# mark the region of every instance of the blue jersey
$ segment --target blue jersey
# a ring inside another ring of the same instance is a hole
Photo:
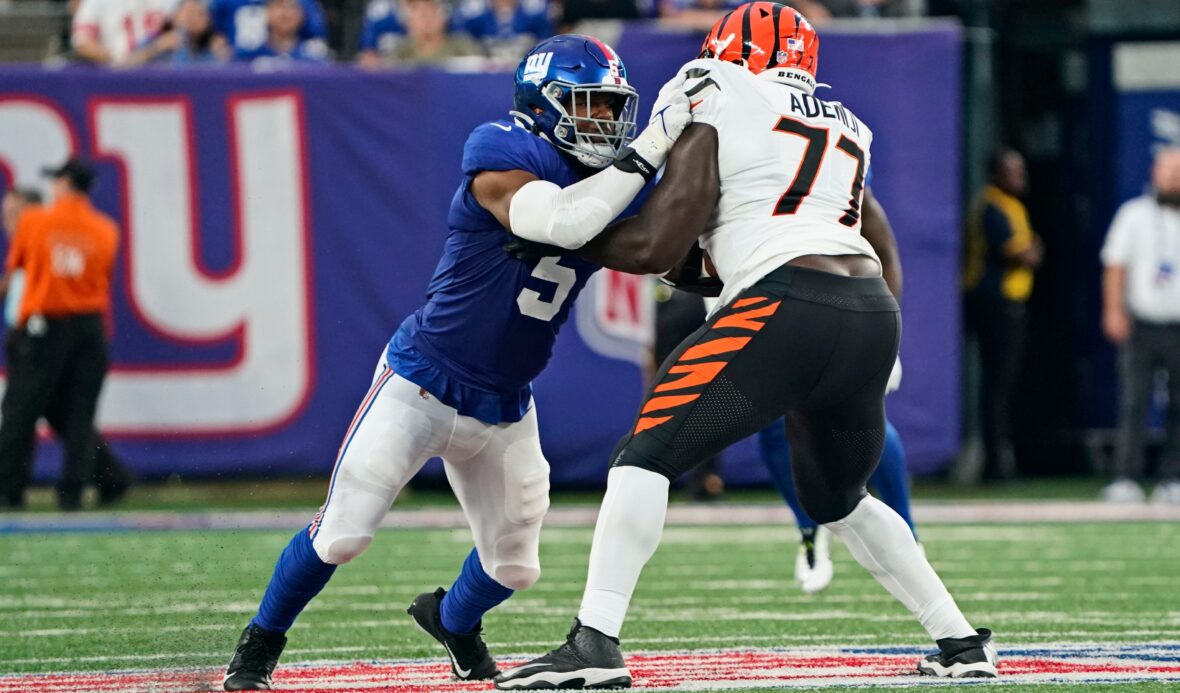
[[[388,360],[399,375],[417,384],[460,413],[491,424],[521,420],[531,403],[531,382],[548,363],[559,328],[566,322],[573,302],[598,267],[572,253],[559,257],[548,257],[531,266],[508,255],[501,247],[512,237],[491,213],[477,203],[470,188],[473,177],[481,171],[524,170],[564,188],[586,175],[554,146],[507,118],[476,127],[465,144],[462,163],[464,177],[451,202],[448,219],[450,229],[441,259],[427,288],[427,303],[404,321],[389,343]]]
[[[398,16],[396,3],[392,0],[372,0],[367,7],[360,40],[360,49],[378,51],[384,53],[391,53],[397,42],[403,39],[405,35],[405,30]]]
[[[266,8],[267,0],[211,0],[209,7],[212,22],[216,31],[224,35],[229,43],[237,49],[244,51],[254,51],[266,43],[268,36],[266,17]],[[318,0],[299,0],[304,14],[304,22],[300,31],[300,39],[324,39],[326,35],[326,22]]]
[[[550,36],[553,32],[547,3],[543,0],[521,0],[510,14],[501,15],[493,8],[488,0],[466,0],[459,4],[453,21],[454,29],[465,32],[478,39],[494,41],[499,40],[512,40],[522,36],[531,36],[533,41]]]

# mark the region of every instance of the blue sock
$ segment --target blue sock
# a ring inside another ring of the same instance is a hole
[[[801,532],[813,534],[818,525],[804,511],[798,499],[791,471],[791,456],[785,433],[785,422],[781,419],[759,433],[759,441],[762,460],[767,467],[774,484],[795,516],[797,524]]]
[[[440,607],[442,625],[452,633],[468,633],[477,626],[485,613],[510,597],[514,591],[497,582],[483,570],[476,548],[471,550],[462,567],[461,573],[445,596]]]
[[[287,631],[304,608],[325,586],[337,567],[323,562],[314,551],[308,529],[304,528],[297,532],[280,555],[256,615],[252,622],[269,631],[283,633]]]
[[[886,431],[884,449],[879,465],[869,481],[877,496],[903,518],[916,537],[910,506],[910,481],[906,466],[904,449],[898,432],[891,423],[886,422]]]

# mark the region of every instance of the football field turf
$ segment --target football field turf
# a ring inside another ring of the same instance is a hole
[[[197,531],[34,533],[0,535],[0,691],[196,691],[216,687],[238,634],[249,619],[289,530],[201,530]],[[749,690],[808,685],[915,685],[936,683],[907,673],[929,642],[913,618],[835,543],[836,579],[822,595],[803,596],[791,582],[796,533],[786,526],[668,526],[661,547],[643,574],[623,636],[637,684],[655,688]],[[1038,682],[1057,683],[1046,690],[1180,691],[1180,524],[1160,521],[1093,524],[926,525],[919,528],[929,556],[973,624],[994,629],[1007,678],[986,686],[988,691],[1026,690]],[[471,543],[466,529],[384,529],[366,554],[341,570],[295,625],[279,668],[278,683],[304,690],[442,691],[490,689],[489,684],[452,684],[439,646],[414,628],[404,610],[415,594],[452,581]],[[537,585],[496,609],[485,621],[485,635],[502,665],[559,645],[577,609],[592,531],[587,527],[552,527],[542,534],[543,577]],[[923,690],[962,690],[961,686],[923,686]]]

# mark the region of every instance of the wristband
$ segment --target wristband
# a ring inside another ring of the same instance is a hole
[[[637,173],[643,177],[645,181],[651,181],[655,176],[658,170],[655,166],[641,156],[631,147],[629,146],[623,148],[613,163],[614,166],[620,170],[629,173]]]

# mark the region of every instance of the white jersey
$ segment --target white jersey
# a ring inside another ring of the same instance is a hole
[[[681,68],[689,74],[686,86],[695,122],[709,124],[717,130],[719,143],[720,200],[700,245],[708,252],[725,287],[719,305],[725,305],[772,270],[802,255],[864,255],[878,259],[870,244],[861,235],[860,213],[865,175],[869,168],[872,134],[868,127],[839,102],[825,102],[793,87],[756,76],[741,65],[710,59],[697,59]]]
[[[118,63],[158,32],[178,4],[178,0],[82,0],[73,18],[71,31],[75,45],[85,39],[97,40],[109,51],[113,63]]]

